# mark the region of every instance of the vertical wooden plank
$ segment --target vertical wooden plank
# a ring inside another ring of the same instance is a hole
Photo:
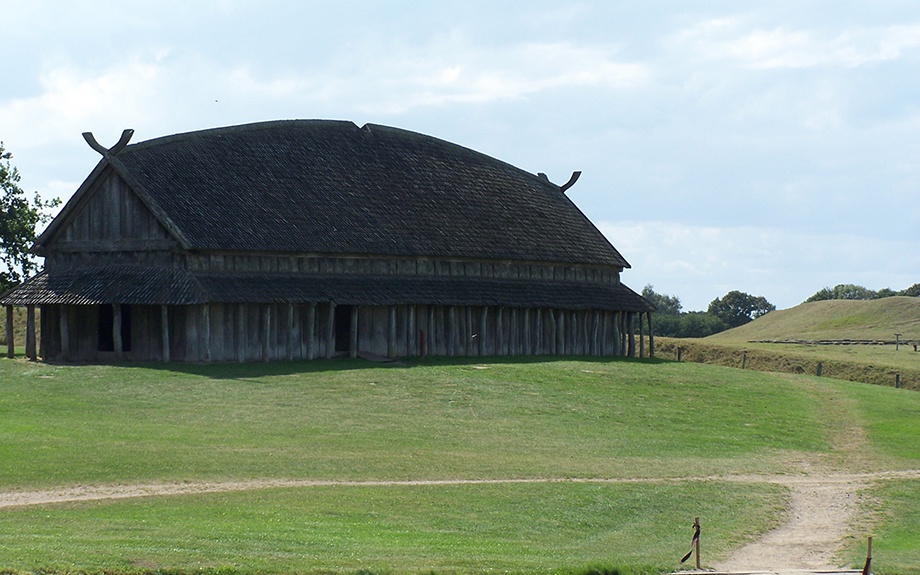
[[[505,343],[507,339],[504,325],[505,307],[499,307],[497,311],[496,322],[496,336],[495,340],[496,344],[496,355],[499,356],[506,355],[505,350]]]
[[[201,305],[200,313],[201,315],[200,319],[201,327],[200,331],[201,337],[201,360],[206,363],[210,363],[212,355],[211,352],[211,337],[210,304],[206,303]]]
[[[566,345],[567,341],[566,326],[566,310],[559,310],[558,326],[557,333],[557,351],[558,355],[566,355],[568,350]]]
[[[427,331],[425,355],[436,355],[436,349],[435,344],[436,340],[435,333],[436,329],[435,325],[436,305],[428,305],[428,314]]]
[[[246,332],[246,319],[247,311],[246,304],[237,304],[235,307],[236,314],[235,321],[235,349],[236,361],[241,363],[246,360],[247,341]]]
[[[70,345],[69,306],[61,305],[59,308],[59,313],[61,349],[61,358],[64,362],[70,357]]]
[[[480,313],[480,325],[478,337],[478,352],[480,356],[486,355],[487,324],[488,318],[488,306],[482,306]]]
[[[655,349],[654,342],[654,332],[652,318],[652,313],[650,310],[647,314],[648,325],[649,341],[649,358],[654,358]]]
[[[644,341],[643,324],[644,314],[640,313],[637,314],[638,322],[639,346],[639,352],[638,357],[644,357]]]
[[[456,318],[456,306],[448,306],[448,315],[445,329],[447,337],[447,355],[452,358],[455,354],[456,346],[456,341],[458,338],[458,328]]]
[[[388,326],[387,349],[387,358],[395,358],[397,354],[397,309],[396,305],[390,305],[388,308]]]
[[[544,342],[544,329],[543,322],[544,308],[537,308],[535,318],[535,326],[534,355],[545,355]]]
[[[7,346],[7,358],[14,358],[15,352],[13,329],[13,305],[5,305],[6,311],[5,331]]]
[[[406,336],[407,352],[407,356],[413,357],[418,355],[417,345],[418,339],[418,333],[416,322],[416,314],[417,312],[415,303],[408,306],[407,317]]]
[[[122,332],[121,328],[122,324],[122,314],[123,312],[121,304],[113,304],[113,324],[112,328],[114,347],[114,351],[116,359],[122,359],[124,348],[124,343],[122,340]]]
[[[293,303],[288,303],[286,306],[287,333],[286,352],[286,359],[290,361],[294,359],[295,355],[295,345],[299,346],[297,336],[295,329],[295,312]]]
[[[335,307],[336,305],[334,301],[330,301],[328,307],[325,342],[326,348],[326,358],[330,359],[334,357],[336,344],[335,339]]]
[[[533,354],[533,343],[531,337],[532,333],[531,326],[531,312],[530,308],[523,308],[521,316],[522,326],[522,330],[520,351],[521,355],[529,356]]]
[[[169,322],[168,305],[160,305],[160,312],[161,334],[161,343],[162,353],[161,358],[163,362],[170,362],[170,351]]]
[[[305,333],[306,349],[306,357],[310,360],[315,359],[316,355],[315,322],[316,323],[316,302],[310,302],[307,307],[307,314],[306,325],[304,329]]]
[[[26,356],[31,361],[37,361],[36,337],[35,314],[35,305],[27,305],[27,316],[26,339]]]
[[[627,353],[628,357],[635,357],[636,346],[635,335],[635,315],[632,311],[627,314],[627,322],[628,344]]]
[[[261,361],[268,362],[271,358],[271,341],[272,321],[271,304],[261,304],[260,309],[261,322],[260,320],[261,333],[260,335],[261,341]]]
[[[594,330],[594,354],[600,356],[604,355],[602,343],[602,314],[601,310],[594,310],[593,328]]]
[[[508,355],[512,356],[516,356],[520,354],[520,341],[519,316],[517,308],[512,307],[510,311],[510,317],[509,319],[510,325],[509,346]]]
[[[355,305],[351,307],[349,343],[349,358],[356,358],[358,350],[358,316],[359,306]]]
[[[558,346],[558,340],[556,316],[555,310],[551,309],[546,309],[548,324],[549,338],[547,342],[547,352],[551,355],[559,355]]]
[[[476,355],[478,347],[478,343],[474,337],[473,311],[471,306],[465,306],[465,337],[464,350],[463,354],[466,356],[472,356]]]

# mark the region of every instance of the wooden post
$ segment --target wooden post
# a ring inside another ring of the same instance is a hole
[[[545,355],[544,342],[544,333],[543,322],[544,308],[536,308],[535,325],[534,355]]]
[[[349,357],[353,359],[357,357],[358,345],[358,316],[359,306],[355,305],[351,307],[349,342]]]
[[[695,538],[694,547],[696,563],[696,569],[701,571],[700,545],[700,541],[701,537],[699,536]],[[695,517],[694,528],[696,529],[700,529],[700,524],[699,517]]]
[[[211,363],[211,339],[210,316],[210,304],[204,303],[201,310],[201,319],[202,327],[201,331],[202,341],[202,351],[201,358],[204,363]]]
[[[444,331],[446,332],[447,355],[452,358],[455,354],[455,346],[459,330],[457,325],[456,314],[456,306],[449,306],[447,312],[447,324]]]
[[[872,550],[872,544],[873,540],[872,536],[869,536],[867,546],[867,556],[866,561],[864,567],[862,571],[862,575],[870,575],[871,570]]]
[[[35,305],[27,305],[27,319],[26,342],[26,356],[31,361],[37,361],[36,337],[35,314]]]
[[[397,312],[396,305],[390,305],[388,308],[388,326],[387,349],[387,357],[392,359],[396,357],[397,353],[396,351],[397,337]]]
[[[645,340],[643,330],[643,314],[639,313],[638,315],[639,335],[639,356],[640,358],[644,357],[645,351],[644,346],[645,348],[644,342]]]
[[[557,324],[555,314],[555,310],[551,309],[547,309],[547,319],[549,323],[549,332],[551,335],[549,341],[547,342],[548,352],[551,355],[559,355],[558,348],[558,341]]]
[[[335,302],[330,300],[328,308],[325,343],[326,347],[326,358],[330,359],[334,357],[336,344],[335,343]]]
[[[58,306],[60,316],[59,321],[59,331],[61,343],[61,350],[60,359],[66,361],[70,354],[69,320],[69,307],[65,305]]]
[[[816,370],[816,376],[821,377],[823,373],[823,362],[818,362]]]
[[[271,339],[270,335],[272,329],[271,304],[263,304],[260,315],[262,319],[261,324],[261,359],[266,362],[270,360],[271,352]]]
[[[479,356],[486,356],[486,350],[487,324],[488,306],[482,306],[480,314],[480,327],[478,337],[479,338],[478,345]]]
[[[558,355],[566,355],[568,350],[567,348],[566,315],[567,315],[565,310],[560,310],[559,314],[557,336],[557,351]]]
[[[411,357],[419,356],[417,333],[417,306],[413,304],[409,306],[408,313],[407,338],[407,355]]]
[[[900,373],[896,373],[895,380],[895,386],[896,388],[900,388],[901,386],[901,375]]]
[[[160,305],[161,329],[162,361],[166,362],[170,362],[170,344],[169,329],[168,306],[164,305]]]
[[[297,336],[295,321],[295,308],[293,303],[288,303],[286,314],[288,333],[287,350],[286,357],[289,361],[294,359],[295,355],[295,344],[297,344],[297,351],[298,353],[300,348]]]
[[[676,361],[679,362],[681,361],[682,349],[680,346],[677,346],[676,355]]]
[[[121,331],[122,317],[122,309],[121,305],[116,303],[117,304],[112,304],[113,310],[113,321],[112,325],[113,345],[115,358],[119,360],[122,358],[123,352],[122,329]]]
[[[463,354],[468,357],[475,355],[475,351],[477,348],[477,343],[473,338],[473,333],[474,329],[473,324],[472,306],[465,306],[465,328],[464,332],[466,336]]]
[[[249,309],[246,304],[238,304],[236,307],[236,356],[237,362],[244,362],[246,359],[246,355],[248,347],[248,343],[247,330],[245,329],[246,321],[246,316]]]
[[[12,359],[15,355],[13,328],[13,305],[5,305],[6,311],[5,331],[7,346],[7,357]]]
[[[310,360],[314,359],[316,356],[315,336],[316,302],[310,302],[307,307],[307,312],[306,325],[304,329],[305,333],[306,353],[306,358]]]
[[[635,357],[636,344],[635,337],[635,313],[630,312],[627,319],[628,325],[627,329],[628,333],[628,348],[627,353],[628,357]]]
[[[652,311],[647,312],[649,336],[649,357],[654,359],[654,353],[655,349],[654,344],[654,332],[652,318]]]
[[[747,352],[745,351],[743,351],[742,362],[742,369],[746,369],[747,356]]]

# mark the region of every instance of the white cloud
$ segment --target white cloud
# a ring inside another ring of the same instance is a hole
[[[689,48],[704,58],[712,60],[733,60],[745,67],[755,69],[797,69],[827,66],[850,68],[901,58],[906,51],[920,47],[920,23],[871,28],[852,28],[833,33],[819,28],[803,30],[783,27],[747,29],[745,21],[735,18],[703,21],[681,31],[673,37],[679,48]]]
[[[45,71],[40,77],[41,93],[30,97],[13,99],[0,103],[0,125],[4,126],[5,136],[22,147],[35,147],[58,141],[62,134],[77,134],[92,128],[103,128],[117,135],[125,125],[150,115],[162,80],[162,68],[156,57],[149,60],[133,58],[115,64],[101,71],[84,70],[77,67],[60,66]]]

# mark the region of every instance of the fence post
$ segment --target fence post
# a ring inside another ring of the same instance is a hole
[[[742,369],[746,369],[747,356],[747,352],[745,351],[743,352],[742,363]]]
[[[696,517],[695,520],[694,525],[697,535],[695,539],[695,543],[694,547],[696,562],[696,569],[701,571],[700,546],[700,526],[699,517]]]
[[[900,388],[901,386],[901,374],[899,373],[897,373],[895,377],[895,386],[896,388]]]
[[[681,361],[682,349],[679,345],[677,348],[676,356],[677,358],[677,362],[679,362]]]
[[[823,368],[823,362],[818,362],[817,366],[817,370],[816,373],[818,377],[821,377],[822,376]]]

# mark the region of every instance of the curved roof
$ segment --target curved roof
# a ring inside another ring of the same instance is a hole
[[[503,162],[461,146],[410,131],[370,124],[360,128],[348,121],[294,120],[259,123],[180,134],[133,144],[104,159],[94,174],[107,164],[114,168],[187,249],[209,250],[448,257],[555,262],[629,267],[627,262],[556,184]]]

